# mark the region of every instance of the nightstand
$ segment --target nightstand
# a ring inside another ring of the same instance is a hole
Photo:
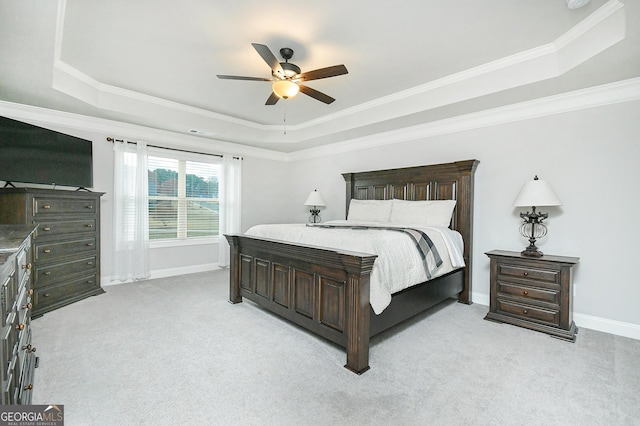
[[[517,252],[495,250],[485,253],[490,259],[490,310],[484,319],[519,326],[546,333],[554,337],[574,342],[578,331],[572,318],[572,267],[579,262],[579,258],[547,255],[539,258],[526,257]]]

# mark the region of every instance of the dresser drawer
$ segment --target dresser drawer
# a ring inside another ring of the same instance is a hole
[[[13,390],[15,389],[15,385],[12,373],[4,384],[2,388],[2,399],[8,405],[14,404],[16,400],[13,396]]]
[[[20,292],[18,299],[16,300],[16,304],[15,308],[18,315],[18,324],[28,324],[31,317],[31,312],[32,305],[30,291],[25,286]]]
[[[34,302],[39,310],[46,310],[46,308],[57,303],[66,301],[71,298],[94,292],[99,286],[97,283],[97,275],[93,275],[60,284],[53,285],[47,288],[37,289],[34,290]]]
[[[528,305],[505,299],[497,298],[497,311],[506,314],[519,317],[523,319],[537,321],[551,325],[558,326],[560,322],[560,314],[559,310],[553,309],[545,309],[545,308]]]
[[[13,369],[15,368],[16,361],[15,346],[15,340],[14,336],[17,336],[14,329],[15,325],[11,324],[6,326],[2,331],[2,340],[1,345],[2,355],[2,359],[7,361],[2,367],[3,372],[2,375],[2,379],[6,380],[9,374],[11,374]]]
[[[17,280],[18,286],[22,286],[30,273],[31,267],[29,253],[29,247],[26,247],[17,253],[16,262]]]
[[[498,263],[497,270],[498,275],[503,275],[503,276],[519,278],[538,281],[553,284],[559,284],[560,271],[558,270],[537,268],[512,264]]]
[[[57,197],[59,198],[38,197],[34,197],[33,202],[33,213],[35,217],[42,216],[64,214],[95,214],[97,207],[97,199],[80,199]]]
[[[1,345],[2,355],[2,359],[10,361],[14,357],[16,342],[17,344],[18,331],[16,327],[16,316],[15,312],[11,312],[8,316],[7,324],[2,331],[2,340]]]
[[[38,265],[34,268],[35,278],[34,288],[41,288],[48,285],[59,282],[65,279],[72,278],[79,275],[92,275],[92,273],[96,271],[96,256],[93,256],[66,262],[61,262],[54,265],[46,266],[40,266]]]
[[[16,388],[18,391],[18,395],[16,401],[18,404],[27,405],[32,403],[32,397],[34,381],[34,375],[37,359],[34,353],[29,353],[27,357],[19,384]]]
[[[533,287],[497,280],[497,288],[498,294],[510,296],[519,297],[530,300],[545,302],[559,306],[560,302],[560,290],[546,289]]]
[[[0,289],[1,295],[1,306],[0,308],[2,316],[2,326],[5,326],[7,323],[7,317],[13,309],[13,307],[17,293],[16,281],[14,279],[14,273],[5,278]]]
[[[53,261],[64,257],[76,255],[84,253],[90,254],[96,251],[96,238],[94,237],[74,241],[60,242],[42,242],[34,244],[35,260],[41,262]]]
[[[40,220],[35,220],[39,225],[34,234],[35,241],[44,239],[57,238],[81,233],[96,232],[96,219],[85,219],[81,220],[70,221]]]

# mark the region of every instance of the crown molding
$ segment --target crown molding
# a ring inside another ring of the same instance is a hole
[[[287,139],[272,141],[279,144],[294,144],[304,141],[308,135],[321,136],[377,122],[438,107],[558,76],[601,52],[624,38],[625,13],[624,4],[617,0],[610,0],[585,19],[550,43],[435,80],[431,82],[305,122],[287,126]],[[145,114],[160,119],[180,117],[186,121],[205,118],[209,120],[211,129],[201,129],[215,134],[216,121],[221,126],[250,130],[249,134],[266,141],[281,131],[281,125],[265,125],[102,83],[61,60],[66,0],[59,0],[53,68],[53,88],[99,108],[135,115]]]
[[[204,152],[233,154],[285,162],[303,160],[390,145],[420,139],[503,124],[619,103],[640,100],[640,77],[617,82],[501,107],[409,127],[290,153],[286,153],[161,130],[109,120],[97,118],[4,101],[0,101],[0,115],[44,125],[53,125],[131,139],[139,139],[163,143],[170,147],[194,148]]]
[[[288,161],[295,161],[395,144],[430,137],[531,119],[617,103],[640,100],[640,77],[617,82],[519,103],[460,116],[436,121],[373,135],[294,152],[289,154]]]
[[[118,138],[151,141],[171,147],[186,149],[190,148],[209,153],[222,154],[229,154],[237,156],[246,156],[279,161],[287,161],[287,154],[271,150],[195,136],[110,120],[16,103],[9,102],[0,100],[0,115],[19,120],[23,120],[44,126],[50,125],[102,134]]]

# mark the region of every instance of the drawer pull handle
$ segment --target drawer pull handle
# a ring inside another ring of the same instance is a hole
[[[526,310],[523,310],[523,314],[526,314],[524,315],[528,314],[528,310],[524,309]]]
[[[16,329],[20,330],[20,331],[24,330],[25,326],[25,324],[23,323],[19,323],[21,324],[16,325]]]
[[[87,243],[87,246],[91,247],[94,246],[94,243]]]
[[[29,289],[28,292],[29,295],[33,295],[34,293],[33,289]]]
[[[24,386],[24,390],[31,390],[33,389],[33,385],[31,384]]]
[[[87,224],[86,227],[91,228],[93,228],[93,224]]]
[[[25,269],[30,270],[32,266],[31,263],[26,263],[28,264],[22,265],[22,269]]]
[[[48,293],[43,294],[44,297],[50,297],[50,294]]]
[[[523,274],[524,276],[528,276],[528,272],[524,272]]]
[[[528,295],[528,291],[526,290],[524,290],[523,293],[525,296]]]
[[[50,271],[46,271],[45,273],[44,271],[44,275],[48,275],[46,276],[51,275],[51,272]]]
[[[51,249],[45,249],[42,251],[46,254],[50,254],[51,253]]]
[[[87,265],[93,265],[93,262],[87,262]]]
[[[93,209],[93,205],[87,205],[86,208],[89,209]]]
[[[30,309],[32,308],[32,304],[30,303],[28,303],[24,305],[21,307],[24,309]]]
[[[87,280],[87,284],[93,284],[93,281],[91,280]]]
[[[50,209],[51,207],[51,205],[47,204],[46,204],[42,207],[45,209]]]
[[[43,230],[44,231],[48,232],[52,230],[51,229],[50,227],[44,227]]]

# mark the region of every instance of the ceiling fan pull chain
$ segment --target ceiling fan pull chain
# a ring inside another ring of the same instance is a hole
[[[285,136],[287,134],[286,129],[286,107],[287,103],[285,99],[284,106],[284,110],[283,127],[283,132]]]

